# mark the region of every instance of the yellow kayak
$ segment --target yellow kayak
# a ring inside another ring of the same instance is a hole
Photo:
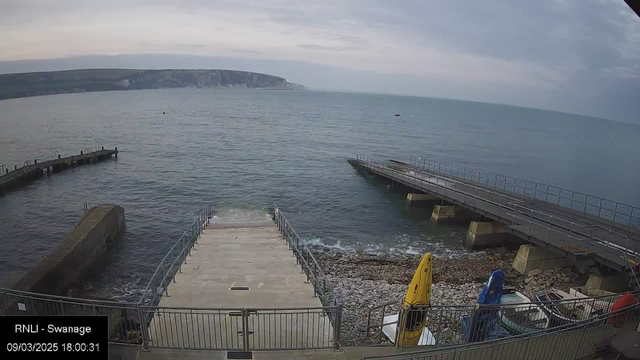
[[[424,306],[430,304],[430,299],[432,280],[432,263],[431,254],[427,252],[422,259],[413,277],[408,289],[407,294],[403,303],[403,310],[408,310],[413,306]],[[425,323],[425,317],[426,313],[423,311],[414,311],[409,312],[402,322],[401,327],[403,329],[398,336],[397,345],[417,345],[420,339]]]

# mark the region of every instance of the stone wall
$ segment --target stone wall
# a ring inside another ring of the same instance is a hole
[[[98,205],[88,210],[76,225],[72,232],[67,235],[58,245],[13,286],[17,290],[60,295],[81,278],[84,272],[95,264],[106,251],[111,243],[124,234],[125,228],[125,213],[122,207],[115,205]]]

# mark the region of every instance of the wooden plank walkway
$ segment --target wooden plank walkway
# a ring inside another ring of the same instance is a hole
[[[432,195],[507,225],[514,234],[530,242],[577,260],[592,259],[617,270],[626,270],[633,261],[640,260],[640,230],[589,214],[475,182],[413,166],[396,161],[381,161],[368,159],[349,159],[351,164],[424,193]]]
[[[34,161],[34,163],[26,162],[24,166],[17,168],[16,166],[12,172],[7,167],[3,171],[6,173],[0,175],[0,193],[6,192],[7,190],[24,184],[33,179],[43,176],[44,172],[51,173],[61,171],[69,167],[91,163],[110,158],[114,155],[117,159],[118,149],[106,150],[103,148],[101,150],[86,152],[81,152],[81,154],[62,158],[61,155],[56,159],[40,162]]]

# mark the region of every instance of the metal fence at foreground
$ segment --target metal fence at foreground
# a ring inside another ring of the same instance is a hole
[[[65,315],[104,316],[109,317],[109,342],[123,344],[143,345],[143,328],[144,324],[140,304],[63,297],[6,289],[0,289],[0,316],[7,315],[46,315],[50,316]]]
[[[311,349],[339,349],[339,327],[332,324],[340,322],[342,309],[338,306],[332,307],[268,309],[234,308],[204,308],[145,306],[140,304],[80,299],[40,294],[4,289],[0,289],[0,315],[72,315],[105,316],[109,317],[109,342],[114,343],[139,346],[144,349],[155,348],[226,350],[249,351],[258,350]]]
[[[597,350],[597,344],[601,341],[626,331],[636,331],[638,327],[638,317],[640,313],[640,305],[637,304],[612,313],[606,314],[587,320],[563,325],[550,330],[542,330],[524,334],[506,339],[488,341],[476,344],[461,345],[438,349],[405,353],[396,355],[365,357],[365,359],[413,360],[469,360],[496,359],[551,360],[556,359],[561,360],[592,359]]]
[[[311,308],[283,308],[279,309],[168,307],[158,306],[161,297],[169,295],[168,287],[183,264],[187,263],[192,248],[214,213],[208,204],[163,258],[137,303],[127,303],[74,298],[33,293],[0,288],[0,315],[84,315],[109,317],[109,342],[139,346],[144,349],[163,348],[248,351],[255,350],[312,349],[340,349],[339,339],[342,307],[337,304],[323,273],[316,261],[279,210],[275,211],[274,220],[286,239],[308,279],[314,286],[315,294],[326,304],[333,305]]]
[[[536,240],[552,245],[574,254],[576,257],[592,253],[623,270],[629,266],[628,259],[640,260],[640,241],[628,235],[599,226],[584,226],[574,221],[555,216],[545,212],[528,207],[522,200],[498,189],[439,175],[432,172],[409,171],[406,167],[400,169],[398,164],[390,161],[382,161],[359,155],[358,159],[372,172],[387,176],[396,181],[442,197],[448,201],[455,202],[475,211],[490,214],[505,223],[512,223],[509,227],[531,241]]]
[[[411,157],[409,166],[477,182],[489,186],[501,189],[583,212],[626,225],[640,228],[640,208],[620,202],[542,183],[474,168],[447,163],[426,158]]]
[[[339,321],[341,308],[337,307],[265,309],[235,308],[221,309],[164,307],[145,308],[141,310],[153,316],[148,326],[149,346],[159,348],[200,349],[233,350],[240,351],[302,349],[339,349],[339,326],[332,326],[332,319]]]
[[[486,341],[497,338],[507,338],[518,334],[536,333],[540,331],[553,331],[569,324],[574,324],[611,313],[613,305],[622,294],[604,296],[585,298],[576,298],[559,301],[544,301],[524,303],[507,303],[498,305],[416,306],[404,308],[397,302],[384,304],[371,308],[368,313],[366,327],[366,337],[377,336],[380,343],[385,342],[383,328],[391,326],[409,331],[422,323],[428,331],[426,338],[427,344],[437,347],[466,344]],[[385,316],[396,315],[398,320],[385,320]],[[405,344],[401,340],[394,339],[401,349]],[[397,331],[398,336],[402,338],[401,331]],[[632,293],[638,297],[640,292]]]

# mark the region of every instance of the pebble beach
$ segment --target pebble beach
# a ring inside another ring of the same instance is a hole
[[[325,272],[339,301],[343,306],[342,342],[346,345],[368,345],[386,342],[376,336],[366,337],[366,323],[369,309],[388,303],[400,304],[406,295],[407,288],[421,259],[421,255],[411,256],[397,256],[369,254],[364,253],[350,254],[318,252],[314,255]],[[578,267],[554,268],[543,271],[533,270],[524,276],[511,267],[517,252],[501,248],[489,250],[483,254],[456,258],[434,257],[433,262],[431,305],[469,305],[476,304],[478,296],[491,272],[496,269],[501,269],[505,274],[505,287],[510,287],[529,295],[552,288],[566,289],[584,284],[590,269]]]

